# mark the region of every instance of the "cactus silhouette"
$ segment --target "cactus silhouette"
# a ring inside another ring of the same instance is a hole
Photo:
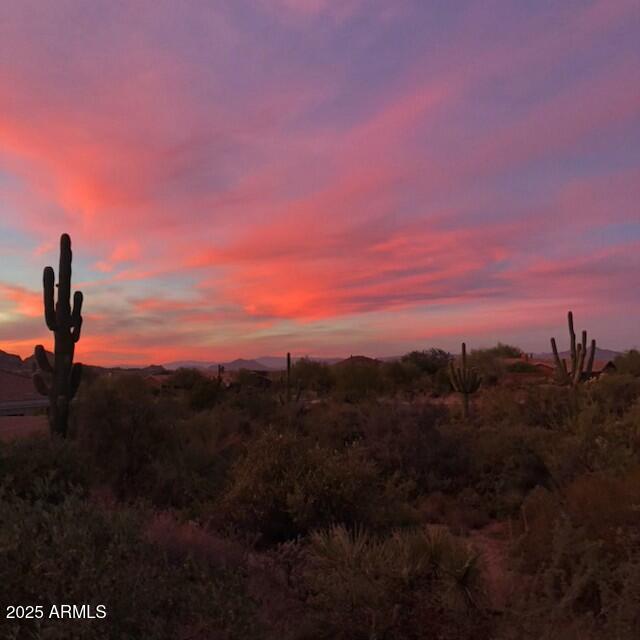
[[[477,391],[480,387],[481,379],[476,369],[467,367],[466,344],[462,342],[462,358],[460,367],[456,367],[452,360],[449,364],[449,376],[453,389],[462,395],[463,399],[463,413],[465,420],[469,415],[469,396]]]
[[[67,234],[63,234],[60,239],[60,248],[58,298],[54,304],[55,274],[53,268],[49,266],[44,269],[43,277],[44,311],[46,325],[54,334],[54,362],[50,363],[43,345],[35,346],[35,357],[39,370],[34,374],[33,379],[36,390],[41,394],[49,397],[49,406],[48,415],[51,433],[66,437],[68,426],[69,406],[78,389],[82,373],[82,364],[73,362],[75,345],[80,338],[82,323],[81,313],[83,298],[82,292],[76,292],[73,297],[73,309],[70,302],[71,294],[71,265],[72,261],[71,240]]]
[[[291,402],[291,356],[290,352],[287,352],[286,360],[287,364],[286,383],[286,395],[287,403]]]
[[[559,355],[555,338],[551,338],[551,345],[554,357],[556,368],[556,375],[558,380],[561,384],[575,386],[584,380],[589,378],[592,372],[596,348],[596,339],[591,340],[589,357],[585,368],[585,362],[587,347],[587,331],[583,329],[581,337],[581,343],[576,344],[576,335],[574,330],[573,315],[570,310],[568,313],[568,322],[570,337],[570,345],[571,369],[567,369],[567,364],[565,359],[561,359]]]

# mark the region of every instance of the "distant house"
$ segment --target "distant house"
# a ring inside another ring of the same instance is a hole
[[[588,379],[597,379],[602,375],[609,374],[616,371],[616,367],[613,361],[609,360],[594,361],[592,371]],[[545,360],[536,360],[530,359],[526,361],[535,367],[539,372],[547,377],[552,378],[555,374],[555,364],[553,361]],[[567,367],[570,368],[570,362],[567,362]]]

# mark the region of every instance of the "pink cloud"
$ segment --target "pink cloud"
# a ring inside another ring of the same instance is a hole
[[[601,55],[602,42],[612,42],[638,10],[633,2],[596,2],[575,11],[560,7],[522,19],[524,9],[495,2],[496,12],[471,8],[452,19],[449,36],[426,41],[401,62],[402,40],[386,41],[395,24],[408,39],[411,30],[405,16],[420,16],[424,6],[396,5],[393,24],[378,20],[378,3],[285,0],[256,3],[263,9],[244,22],[230,11],[202,11],[203,26],[219,36],[211,48],[189,16],[171,16],[170,3],[162,4],[152,20],[128,8],[120,20],[110,12],[94,29],[87,56],[74,55],[86,45],[82,33],[46,40],[70,14],[49,9],[6,34],[14,59],[0,63],[0,137],[3,147],[2,167],[25,183],[9,203],[21,219],[9,222],[33,238],[32,257],[55,260],[55,235],[67,229],[74,238],[76,286],[102,306],[88,317],[95,332],[85,353],[156,357],[203,348],[231,349],[252,337],[256,344],[272,344],[260,331],[282,332],[303,334],[318,323],[341,322],[382,312],[417,314],[427,305],[446,305],[453,317],[466,304],[488,319],[498,313],[526,325],[526,319],[504,309],[525,299],[555,306],[562,297],[582,303],[593,289],[622,296],[636,265],[632,246],[611,239],[594,248],[594,231],[638,219],[638,164],[614,143],[637,130],[640,107],[640,67],[626,46]],[[41,276],[38,269],[15,268],[15,280],[3,292],[19,314],[35,318],[37,302],[28,299],[26,284]],[[259,42],[255,36],[267,12],[295,16],[295,29],[282,28],[281,38],[292,37],[291,52],[275,37]],[[24,34],[25,25],[43,32],[43,46]],[[115,322],[113,307],[132,316],[131,324]],[[167,327],[165,315],[180,319],[180,328]],[[167,282],[183,290],[162,297]],[[332,55],[331,46],[346,38],[349,44]],[[496,31],[495,14],[511,27]],[[207,334],[207,322],[223,327]],[[590,168],[606,156],[611,163]]]

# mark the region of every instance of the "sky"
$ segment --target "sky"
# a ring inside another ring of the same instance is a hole
[[[636,0],[503,1],[347,0],[3,0],[0,4],[0,348],[27,357],[36,343],[53,344],[42,311],[42,268],[57,265],[59,235],[68,232],[74,245],[73,287],[85,293],[84,324],[76,359],[97,364],[159,363],[182,359],[215,360],[268,355],[393,355],[434,346],[456,351],[464,339],[472,349],[509,341],[529,351],[548,351],[552,334],[567,347],[566,311],[604,348],[623,349],[640,345],[640,3]]]

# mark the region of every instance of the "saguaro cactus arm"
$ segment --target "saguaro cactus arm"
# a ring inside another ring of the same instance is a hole
[[[80,338],[83,319],[81,315],[83,300],[83,296],[82,292],[77,292],[74,294],[73,309],[71,315],[71,324],[70,328],[74,343],[78,342]]]
[[[45,267],[43,275],[43,283],[44,305],[45,321],[49,330],[54,331],[57,329],[56,314],[54,301],[55,279],[54,271],[52,267]]]
[[[567,368],[566,360],[560,358],[555,338],[551,338],[551,345],[554,357],[556,368],[557,375],[563,383],[569,383],[569,374]]]
[[[586,370],[586,373],[590,376],[592,373],[596,349],[596,343],[595,339],[592,339],[591,344],[589,357]]]

